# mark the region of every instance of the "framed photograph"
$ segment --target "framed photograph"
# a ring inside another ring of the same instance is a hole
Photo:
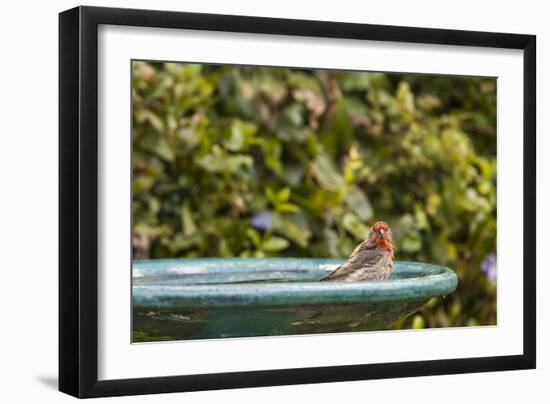
[[[78,398],[477,372],[534,368],[536,363],[535,317],[535,163],[536,37],[528,35],[142,10],[79,7],[59,14],[60,150],[59,389]]]

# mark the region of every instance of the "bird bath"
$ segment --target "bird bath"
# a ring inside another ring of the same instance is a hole
[[[256,336],[307,334],[388,329],[391,324],[415,312],[431,298],[451,294],[457,287],[457,277],[451,269],[435,265],[412,262],[395,262],[392,276],[386,281],[335,282],[317,282],[343,260],[336,259],[269,258],[263,259],[243,258],[221,259],[203,259],[143,260],[133,262],[133,342]]]

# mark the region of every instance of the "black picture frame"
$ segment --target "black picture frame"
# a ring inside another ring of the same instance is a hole
[[[77,397],[96,397],[314,383],[524,369],[536,368],[536,128],[536,36],[528,35],[329,22],[143,10],[87,7],[77,7],[59,14],[59,313],[59,390]],[[202,30],[399,42],[518,49],[523,51],[524,70],[523,111],[523,182],[524,219],[523,240],[523,355],[473,358],[256,371],[98,381],[98,138],[98,28],[99,24]]]

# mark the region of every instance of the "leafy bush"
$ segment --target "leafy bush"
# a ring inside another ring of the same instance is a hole
[[[429,327],[496,323],[495,255],[496,247],[496,79],[486,78],[189,64],[133,62],[133,245],[135,258],[242,256],[346,257],[367,234],[369,225],[376,220],[388,221],[393,232],[397,259],[438,263],[453,268],[459,276],[459,289],[446,299],[434,299],[420,312],[395,327]]]

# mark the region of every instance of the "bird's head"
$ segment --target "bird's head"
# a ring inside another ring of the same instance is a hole
[[[378,222],[377,222],[371,227],[370,232],[370,237],[378,239],[379,238],[385,239],[389,241],[391,241],[391,231],[389,227],[385,222],[380,221]]]
[[[369,232],[369,238],[372,242],[376,243],[377,246],[391,251],[393,256],[392,234],[390,229],[387,223],[380,221],[374,224],[371,228]]]

